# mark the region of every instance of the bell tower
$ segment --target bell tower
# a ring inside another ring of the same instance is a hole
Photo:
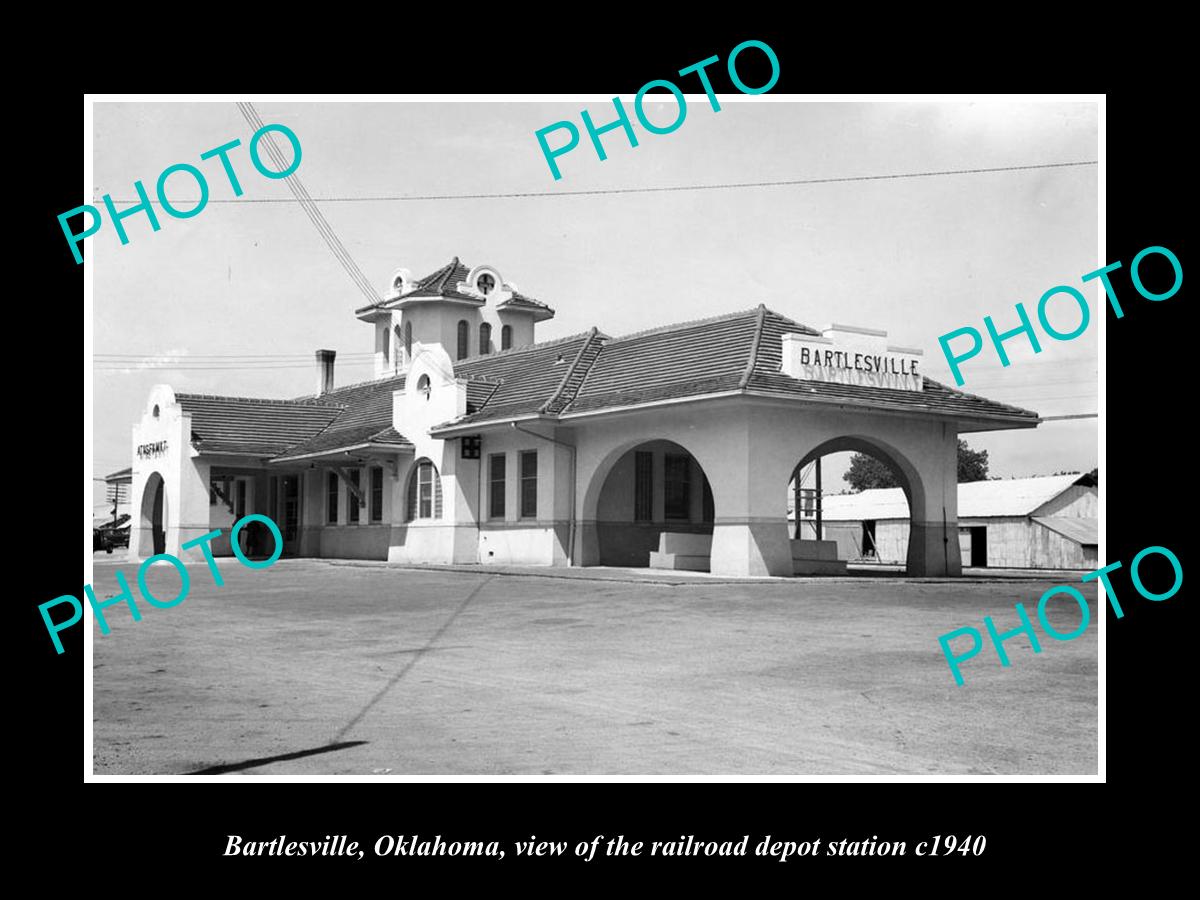
[[[554,309],[519,292],[514,283],[506,281],[495,267],[483,264],[470,269],[455,256],[450,263],[424,278],[414,279],[409,269],[395,269],[382,300],[356,311],[357,318],[374,326],[375,378],[387,378],[407,371],[418,346],[439,345],[453,362],[515,349],[535,342],[535,325],[554,316]]]

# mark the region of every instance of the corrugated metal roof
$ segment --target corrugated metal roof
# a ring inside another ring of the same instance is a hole
[[[1091,546],[1098,545],[1098,519],[1094,518],[1072,517],[1049,517],[1035,516],[1032,520],[1080,545]]]
[[[1029,515],[1085,476],[1080,473],[1066,475],[970,482],[958,484],[958,519]],[[868,490],[855,494],[825,496],[822,502],[824,521],[860,521],[866,519],[908,518],[909,511],[903,490],[898,488]]]

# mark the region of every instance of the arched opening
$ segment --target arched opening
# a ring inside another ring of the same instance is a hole
[[[917,505],[923,504],[923,492],[914,467],[899,452],[876,441],[851,436],[827,441],[805,454],[793,471],[787,487],[788,522],[796,574],[838,574],[848,565],[865,572],[904,573],[909,567],[912,519]]]
[[[480,325],[479,334],[479,351],[480,355],[485,355],[490,353],[492,328],[490,324],[485,322]]]
[[[165,533],[166,509],[165,483],[161,475],[155,471],[148,478],[143,490],[141,506],[141,531],[143,538],[143,544],[140,550],[145,556],[152,555],[144,552],[146,548],[144,543],[148,538],[152,554],[163,554],[166,549]]]
[[[411,321],[406,321],[403,326],[403,342],[405,357],[406,360],[411,360],[412,353],[413,333],[412,325]]]
[[[457,352],[456,359],[460,360],[466,358],[469,354],[469,326],[467,320],[459,320],[457,327]]]
[[[715,513],[713,493],[706,474],[697,459],[683,446],[669,440],[656,440],[642,443],[625,451],[606,473],[596,505],[597,564],[609,566],[708,569]]]
[[[512,348],[512,327],[506,324],[502,326],[501,333],[501,350],[507,350]]]
[[[436,520],[442,518],[442,494],[439,474],[436,467],[428,458],[422,458],[414,462],[408,481],[405,522],[411,522],[426,520]]]

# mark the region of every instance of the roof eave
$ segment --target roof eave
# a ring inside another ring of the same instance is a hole
[[[321,458],[343,456],[354,450],[379,450],[389,452],[412,453],[415,449],[411,443],[397,444],[372,442],[368,441],[356,444],[339,447],[308,453],[274,457],[268,460],[269,464],[274,465],[306,460],[316,460]]]
[[[431,428],[429,432],[431,437],[440,438],[452,438],[487,430],[492,430],[518,422],[537,421],[556,421],[559,417],[554,415],[534,413],[525,415],[504,417],[500,418],[459,424],[451,423]]]

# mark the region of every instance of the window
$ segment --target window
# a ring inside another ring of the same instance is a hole
[[[370,467],[370,522],[382,522],[383,516],[383,496],[384,474],[382,467]]]
[[[432,462],[423,458],[415,463],[409,477],[407,499],[406,521],[410,522],[419,519],[440,519],[442,515],[442,498],[438,473]]]
[[[429,399],[431,391],[431,383],[428,375],[422,374],[418,380],[417,386],[418,392],[424,396],[425,400]]]
[[[537,480],[538,456],[537,451],[525,451],[520,454],[520,485],[521,489],[520,514],[521,518],[537,518]]]
[[[390,330],[385,324],[379,331],[382,356],[385,364],[390,361]]]
[[[329,524],[336,524],[338,520],[339,484],[339,480],[336,472],[330,471],[327,478],[327,520]]]
[[[690,469],[691,457],[686,454],[666,453],[665,458],[665,507],[664,514],[666,519],[685,520],[690,519]]]
[[[635,521],[644,522],[653,521],[653,453],[646,451],[635,451]]]
[[[491,337],[491,325],[487,323],[480,324],[479,339],[479,354],[484,355],[490,353]]]
[[[505,518],[505,496],[506,458],[505,454],[494,454],[489,457],[489,518],[500,519]]]
[[[509,325],[503,325],[501,331],[501,349],[506,350],[512,348],[512,327]]]
[[[360,520],[360,516],[361,502],[352,490],[348,499],[349,508],[348,511],[348,522],[352,524],[357,524]],[[354,488],[361,490],[361,470],[357,469],[350,470],[350,481]]]
[[[412,326],[412,322],[405,322],[403,328],[403,341],[406,358],[411,358],[413,338]]]
[[[404,281],[402,275],[397,275],[393,281],[393,290],[397,292],[402,292],[404,287]]]
[[[469,353],[469,327],[466,320],[459,320],[457,327],[457,359],[461,360],[467,357]]]
[[[490,273],[482,273],[477,279],[477,287],[481,294],[487,295],[495,286],[495,279]]]

